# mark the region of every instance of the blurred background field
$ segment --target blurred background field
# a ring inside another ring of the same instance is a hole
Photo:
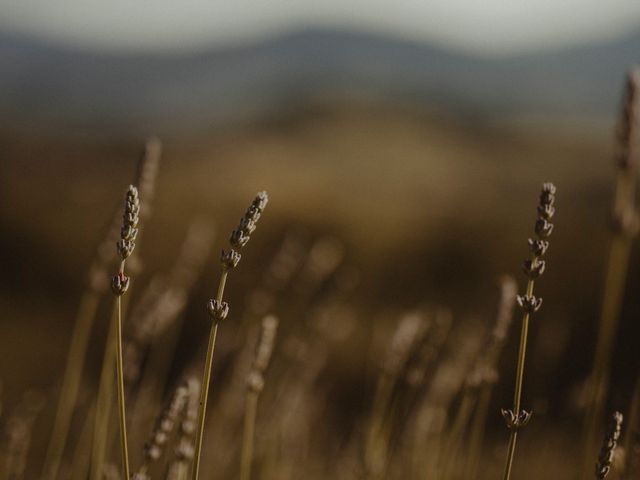
[[[134,303],[155,273],[170,271],[192,219],[205,217],[216,229],[211,254],[189,298],[168,385],[181,374],[181,368],[203,358],[209,323],[203,306],[216,289],[219,272],[217,254],[255,191],[266,189],[272,201],[228,288],[231,313],[220,331],[220,382],[229,376],[242,329],[233,325],[284,238],[294,234],[306,248],[323,240],[339,250],[340,266],[322,289],[346,288],[344,333],[328,340],[329,356],[314,385],[323,404],[325,431],[311,436],[309,449],[298,467],[310,478],[327,478],[329,462],[346,479],[358,467],[338,464],[341,454],[327,445],[352,449],[367,416],[389,333],[404,313],[426,305],[448,307],[456,324],[492,326],[499,297],[498,280],[503,273],[516,276],[521,293],[525,283],[520,271],[535,214],[535,203],[542,181],[553,181],[558,188],[556,226],[548,256],[548,270],[536,287],[546,304],[532,322],[524,402],[536,415],[523,436],[514,474],[517,478],[568,477],[580,463],[582,388],[592,363],[607,249],[614,170],[614,132],[624,74],[638,59],[640,10],[621,3],[598,23],[598,7],[585,3],[583,28],[572,39],[540,36],[527,40],[525,25],[538,20],[541,30],[554,14],[552,7],[521,21],[525,32],[507,51],[496,46],[510,41],[511,30],[496,33],[483,45],[467,35],[456,41],[375,27],[376,23],[307,25],[293,20],[265,34],[154,46],[147,37],[113,40],[104,26],[89,43],[83,29],[60,29],[55,17],[47,30],[38,14],[1,5],[16,23],[0,27],[0,214],[2,258],[0,378],[2,387],[2,420],[17,409],[26,390],[39,390],[48,401],[36,423],[26,478],[37,478],[46,445],[78,300],[86,284],[88,267],[111,217],[133,175],[139,151],[148,135],[158,134],[164,146],[153,207],[140,251],[145,270],[135,282]],[[637,350],[640,272],[636,251],[631,258],[620,332],[616,344],[607,409],[626,409],[640,366]],[[489,421],[483,478],[496,478],[501,470],[508,437],[498,410],[511,404],[519,323],[517,315],[503,355]],[[105,301],[92,338],[85,375],[86,397],[97,382],[110,307]],[[282,294],[274,312],[288,326],[316,317],[303,307],[304,288],[294,286]],[[268,438],[258,433],[258,473],[268,458]],[[216,406],[207,415],[215,422]],[[75,418],[74,433],[83,421]]]

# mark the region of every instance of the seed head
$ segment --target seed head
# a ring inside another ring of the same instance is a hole
[[[257,347],[251,371],[247,379],[247,387],[251,390],[257,393],[261,392],[264,386],[264,374],[269,364],[274,348],[278,324],[278,320],[275,316],[269,315],[263,319],[261,332]]]
[[[542,187],[541,198],[546,198],[550,196],[552,197],[556,193],[556,189],[555,185],[551,182],[545,182]],[[545,203],[553,203],[553,198],[550,202],[546,201],[542,202]]]
[[[257,193],[254,199],[245,214],[245,218],[257,222],[265,208],[268,202],[268,196],[266,191],[262,191]]]
[[[120,296],[124,294],[127,290],[130,282],[130,278],[126,276],[123,272],[120,272],[112,278],[111,288],[115,295]]]
[[[255,230],[256,226],[256,222],[246,217],[244,217],[240,219],[240,220],[238,229],[241,230],[244,234],[248,236],[252,234]]]
[[[549,223],[549,221],[553,216],[555,212],[554,205],[556,188],[552,183],[548,182],[543,184],[538,207],[537,208],[539,218],[536,222],[535,227],[535,231],[540,239],[545,239],[551,235],[553,228],[553,224]]]
[[[623,415],[619,412],[616,411],[612,417],[609,429],[604,439],[599,455],[595,473],[598,480],[603,480],[610,472],[614,457],[615,451],[621,432],[621,427],[623,420]]]
[[[253,366],[260,371],[264,372],[267,368],[271,358],[275,344],[275,340],[279,321],[274,315],[268,315],[262,321],[261,335],[257,346],[255,358]]]
[[[539,218],[535,224],[535,232],[540,239],[544,239],[548,238],[551,234],[553,230],[554,225],[549,222],[543,218]]]
[[[127,258],[132,254],[135,247],[135,244],[133,240],[128,240],[121,238],[117,243],[117,249],[120,256],[123,260]]]
[[[131,185],[128,188],[125,199],[124,223],[136,226],[139,218],[140,206],[138,190],[135,186]]]
[[[540,308],[542,304],[542,298],[538,298],[534,296],[523,295],[519,295],[515,298],[518,304],[526,313],[532,313],[537,312]]]
[[[542,205],[538,205],[537,209],[539,217],[544,219],[546,220],[550,220],[553,216],[555,212],[555,208],[551,205],[546,204]]]
[[[175,425],[185,408],[188,398],[188,390],[186,385],[182,384],[176,388],[168,404],[157,418],[152,432],[144,447],[144,454],[147,461],[158,461],[162,455],[164,446],[173,430]]]
[[[220,302],[215,299],[210,299],[207,305],[207,310],[213,321],[218,322],[225,319],[227,317],[229,310],[229,306],[226,301]]]
[[[132,254],[135,247],[135,242],[138,232],[137,226],[139,221],[140,203],[136,186],[130,185],[126,193],[122,227],[120,231],[121,235],[117,243],[117,250],[122,260],[124,260]]]
[[[232,247],[239,249],[243,247],[249,242],[250,236],[240,229],[233,230],[229,240]]]
[[[549,246],[549,242],[544,240],[538,240],[528,239],[528,243],[530,251],[535,257],[542,257],[546,252]]]
[[[502,415],[506,422],[507,428],[512,429],[517,429],[526,426],[529,422],[533,413],[530,411],[522,410],[517,416],[511,409],[502,409],[501,411]]]
[[[626,80],[623,103],[622,113],[618,129],[618,147],[617,162],[621,169],[637,168],[637,159],[634,153],[634,136],[637,128],[638,118],[637,112],[638,86],[640,83],[640,72],[636,71],[630,71]]]
[[[525,274],[528,278],[533,279],[538,277],[544,273],[545,267],[545,261],[536,258],[533,260],[525,260],[523,264],[523,270]]]
[[[241,219],[237,228],[232,233],[230,237],[230,242],[231,246],[238,250],[245,246],[249,240],[250,236],[255,230],[257,223],[268,202],[268,198],[267,193],[263,191],[258,193]]]
[[[266,206],[268,202],[268,196],[266,191],[262,191],[257,193],[255,198],[252,204],[252,206],[260,210],[261,211],[263,211]]]
[[[228,270],[234,269],[238,264],[241,258],[240,253],[232,249],[228,251],[223,250],[221,254],[221,262],[224,268]]]

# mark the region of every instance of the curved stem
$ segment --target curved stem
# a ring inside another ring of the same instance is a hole
[[[192,474],[192,480],[197,480],[199,475],[200,462],[205,424],[207,401],[214,353],[218,327],[218,322],[214,322],[211,327],[203,375],[202,386],[200,397],[198,415],[194,460]],[[223,297],[228,271],[223,268],[217,294],[217,301],[221,302]]]
[[[520,416],[522,386],[523,382],[529,321],[530,317],[530,313],[526,313],[523,317],[521,331],[519,351],[514,396],[513,415]],[[510,479],[517,441],[518,425],[514,425],[510,430],[510,434],[509,443],[503,478],[505,480]],[[534,281],[530,279],[527,284],[526,295],[531,297],[533,294]]]
[[[124,479],[129,480],[130,476],[129,469],[129,461],[127,443],[126,416],[125,405],[124,383],[123,364],[122,331],[121,302],[121,297],[117,296],[116,334],[117,378],[120,428],[120,434]]]

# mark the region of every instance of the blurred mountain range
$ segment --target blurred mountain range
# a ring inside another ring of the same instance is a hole
[[[205,128],[211,125],[250,119],[288,105],[302,105],[317,98],[342,100],[381,99],[422,107],[441,108],[476,117],[538,116],[542,118],[575,118],[594,120],[610,118],[618,105],[618,98],[624,72],[640,58],[640,33],[614,41],[560,50],[499,59],[474,57],[423,44],[367,33],[315,29],[295,32],[248,45],[183,54],[149,55],[140,54],[118,55],[60,47],[17,36],[0,35],[0,121],[15,128],[41,127],[95,131],[102,129],[132,133],[163,132]]]

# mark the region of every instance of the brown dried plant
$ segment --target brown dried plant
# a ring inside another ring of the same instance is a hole
[[[595,476],[597,480],[604,480],[611,470],[618,441],[621,434],[621,428],[623,420],[623,415],[619,412],[615,412],[612,416],[611,422],[603,441],[595,468]]]
[[[529,322],[531,315],[540,309],[543,299],[534,296],[534,287],[535,279],[544,273],[546,264],[542,259],[548,248],[549,244],[547,240],[553,230],[553,224],[548,221],[554,216],[555,210],[554,204],[556,188],[552,183],[544,183],[537,208],[538,217],[535,223],[535,232],[538,239],[529,239],[530,258],[523,263],[523,270],[528,279],[525,295],[517,296],[517,302],[523,312],[516,376],[513,409],[502,409],[502,414],[510,433],[509,442],[503,477],[504,480],[509,480],[515,455],[518,431],[529,422],[532,412],[521,409],[521,401],[527,343]]]
[[[591,373],[587,384],[588,405],[585,413],[583,465],[587,465],[592,457],[596,439],[596,428],[602,417],[606,391],[608,387],[611,357],[613,345],[617,332],[633,239],[637,234],[639,225],[635,202],[637,183],[638,157],[638,104],[640,92],[640,72],[635,70],[629,73],[626,80],[623,103],[618,131],[618,144],[615,159],[617,169],[612,210],[612,232],[608,252],[595,353]]]
[[[127,191],[120,239],[117,243],[117,249],[121,259],[118,273],[112,278],[112,289],[116,299],[115,331],[116,351],[117,384],[120,430],[120,434],[123,475],[125,479],[130,478],[130,472],[127,437],[127,432],[123,356],[122,329],[122,297],[129,288],[130,279],[125,273],[126,260],[131,256],[135,247],[135,241],[138,234],[138,228],[140,205],[137,187],[131,185]]]
[[[241,454],[240,471],[240,480],[249,480],[251,477],[251,469],[253,457],[255,429],[258,402],[260,394],[264,388],[265,381],[264,376],[270,362],[275,345],[275,341],[278,325],[278,320],[274,315],[270,315],[262,319],[261,332],[252,366],[247,379],[247,393],[245,399],[245,414]]]
[[[223,250],[220,259],[222,271],[216,298],[209,301],[207,309],[212,321],[204,368],[201,394],[198,415],[198,423],[196,436],[194,462],[192,472],[192,480],[198,480],[205,423],[208,396],[217,332],[219,324],[228,314],[229,308],[228,304],[223,301],[224,291],[228,273],[237,266],[241,258],[239,250],[247,244],[268,202],[267,193],[263,191],[258,193],[230,237],[230,244],[232,248],[228,251]]]
[[[77,401],[89,339],[101,298],[108,290],[108,269],[116,257],[113,245],[117,240],[120,233],[121,214],[119,205],[110,223],[103,241],[98,247],[95,258],[89,270],[88,285],[81,298],[68,351],[56,413],[43,468],[43,476],[51,480],[57,477],[62,457],[64,453],[72,417]],[[134,184],[140,186],[140,194],[148,206],[154,192],[156,177],[162,148],[159,140],[152,138],[147,143],[138,163]],[[149,216],[148,208],[143,215]]]

